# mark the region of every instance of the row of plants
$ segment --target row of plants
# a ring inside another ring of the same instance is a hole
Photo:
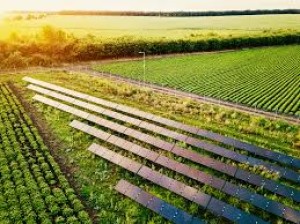
[[[19,36],[14,32],[9,40],[0,41],[0,60],[2,61],[0,68],[20,68],[28,66],[44,66],[57,65],[63,62],[77,62],[113,58],[119,58],[137,56],[139,51],[145,51],[149,55],[155,55],[177,53],[184,53],[208,51],[213,51],[254,47],[267,46],[296,44],[300,44],[300,32],[287,30],[272,32],[265,32],[261,34],[252,34],[248,36],[234,37],[217,37],[213,36],[201,37],[187,37],[180,39],[147,38],[124,37],[108,39],[103,39],[90,35],[82,38],[78,38],[71,34],[59,29],[49,26],[45,26],[39,34],[33,37]]]
[[[259,108],[268,111],[297,116],[300,112],[300,98],[299,87],[300,83],[298,62],[300,59],[300,50],[299,46],[284,46],[276,47],[213,54],[177,56],[168,58],[156,59],[147,59],[146,76],[143,75],[143,61],[130,61],[105,63],[95,66],[95,70],[119,75],[138,80],[144,80],[161,85],[167,86],[189,92],[195,93],[205,97],[211,97],[245,105],[255,108]]]
[[[0,190],[1,194],[0,201],[0,223],[79,223],[91,223],[91,219],[77,196],[47,148],[34,125],[22,106],[7,85],[0,85],[0,134],[1,138],[0,145],[0,167],[1,172],[0,181]]]

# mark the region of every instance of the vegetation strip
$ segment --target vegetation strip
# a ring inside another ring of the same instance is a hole
[[[88,150],[97,155],[138,175],[146,179],[151,181],[156,184],[173,192],[187,199],[196,203],[202,207],[217,215],[221,216],[237,223],[268,223],[257,217],[253,215],[249,214],[219,200],[196,189],[176,180],[163,175],[158,172],[153,170],[148,167],[134,161],[96,144],[92,144],[88,149]]]
[[[152,114],[137,110],[127,106],[117,104],[98,98],[89,96],[89,95],[70,90],[62,87],[27,77],[22,80],[50,89],[65,93],[66,94],[90,101],[94,103],[109,107],[111,108],[149,120],[178,129],[194,134],[235,147],[241,149],[248,151],[256,155],[262,156],[280,163],[288,165],[296,168],[300,168],[300,159],[277,152],[269,150],[244,142],[202,129],[191,126],[165,118],[160,117]],[[40,90],[35,87],[31,86],[29,87],[36,91]]]
[[[300,212],[293,209],[285,206],[275,201],[266,199],[266,198],[258,194],[254,193],[243,187],[240,187],[236,185],[224,180],[205,173],[189,166],[181,163],[140,146],[131,142],[125,140],[114,135],[109,135],[109,134],[98,129],[81,122],[74,120],[76,121],[71,122],[70,126],[85,133],[89,134],[95,137],[133,153],[137,155],[145,158],[150,161],[186,176],[199,182],[206,185],[210,186],[223,192],[227,194],[238,198],[252,204],[257,207],[292,222],[297,223],[300,219]]]
[[[85,211],[81,202],[77,197],[73,189],[68,182],[50,153],[49,149],[45,145],[36,128],[20,103],[7,85],[0,85],[0,102],[1,106],[0,111],[0,168],[1,172],[0,179],[0,190],[1,194],[0,199],[1,204],[0,209],[0,223],[18,223],[22,222],[31,223],[40,223],[49,224],[54,222],[59,223],[75,224],[83,223],[87,224],[91,222],[89,215]]]
[[[185,142],[193,146],[204,149],[208,151],[228,158],[242,163],[248,163],[254,166],[257,165],[261,165],[273,171],[279,172],[281,176],[296,183],[300,183],[300,175],[296,172],[285,167],[285,168],[248,156],[211,144],[186,135],[175,132],[168,129],[157,126],[147,122],[143,121],[100,107],[63,95],[38,87],[30,85],[29,88],[43,94],[51,96],[58,99],[63,100],[76,105],[113,118],[126,122],[130,123],[136,126],[165,136],[170,137],[182,142]],[[105,104],[108,105],[109,101]],[[78,93],[77,96],[81,96]],[[169,124],[166,121],[165,124]],[[118,105],[119,107],[123,105]]]
[[[267,179],[240,169],[236,169],[234,177],[253,184],[257,186],[262,187],[271,191],[275,193],[286,197],[291,198],[295,201],[300,202],[300,192],[296,189],[292,188],[276,182],[272,180]],[[79,117],[94,123],[98,124],[99,120],[99,125],[103,125],[103,123],[107,123],[109,121],[101,122],[103,119],[94,115],[64,104],[39,95],[35,95],[33,99],[40,102]],[[170,151],[181,156],[192,160],[193,156],[198,154],[197,153],[193,154],[189,153],[185,154],[184,150],[174,145],[168,149],[166,144],[164,144],[163,141],[159,141],[157,138],[155,142],[159,142],[159,144],[163,143],[161,147],[162,149]],[[145,141],[145,136],[148,140],[148,136],[137,131],[135,133],[129,134],[126,131],[128,128],[124,126],[116,124],[112,124],[109,128],[133,137],[138,138],[137,136],[141,136],[144,137],[141,141]],[[222,171],[223,167],[219,167],[219,171],[224,172]],[[109,138],[109,135],[105,133],[105,137]],[[205,162],[201,165],[209,166]],[[152,143],[151,138],[150,141],[146,141],[148,144],[148,142]]]
[[[39,32],[33,32],[37,35],[29,35],[25,31],[25,35],[20,36],[15,33],[10,34],[12,39],[0,40],[0,46],[2,54],[0,54],[1,68],[17,68],[40,65],[45,66],[60,65],[65,62],[77,62],[120,58],[137,56],[138,52],[142,49],[150,55],[156,55],[176,53],[185,53],[214,51],[255,47],[300,44],[300,33],[296,30],[289,30],[265,31],[261,30],[254,32],[245,31],[241,33],[237,31],[234,36],[225,32],[225,35],[208,32],[204,36],[198,32],[190,31],[188,35],[183,35],[188,31],[185,29],[181,29],[183,34],[179,38],[148,37],[142,36],[128,37],[120,36],[116,38],[107,37],[105,38],[100,38],[89,34],[82,38],[74,36],[73,33],[68,33],[64,30],[47,25],[39,28]],[[87,32],[86,27],[86,23],[82,31]],[[156,20],[159,25],[161,20]],[[18,30],[21,34],[22,27]],[[3,27],[9,29],[12,27]],[[15,26],[15,23],[10,24]],[[2,28],[1,33],[4,33]]]
[[[131,61],[121,61],[106,63],[100,63],[93,68],[100,72],[113,74],[142,82],[147,82],[176,89],[190,93],[198,94],[199,96],[212,98],[217,101],[218,99],[236,104],[260,109],[261,110],[287,115],[294,118],[299,119],[300,115],[300,92],[299,88],[300,82],[298,61],[300,60],[300,45],[286,46],[244,50],[232,52],[211,54],[187,55],[180,55],[167,58],[155,59],[147,58],[146,63],[147,66],[145,76],[142,71],[143,61],[139,60]]]
[[[124,195],[139,203],[144,206],[176,224],[184,224],[182,223],[191,224],[202,224],[207,223],[199,219],[190,215],[184,211],[177,208],[162,200],[151,194],[132,184],[125,180],[120,180],[115,187],[115,190]]]

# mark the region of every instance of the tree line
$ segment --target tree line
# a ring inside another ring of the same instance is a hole
[[[49,26],[45,26],[39,34],[34,38],[29,38],[19,37],[15,33],[8,41],[0,41],[0,68],[19,68],[29,66],[43,66],[58,65],[65,62],[70,63],[82,61],[120,58],[129,57],[139,56],[138,52],[144,51],[149,55],[155,55],[177,53],[183,53],[224,50],[268,46],[295,44],[300,44],[300,32],[287,31],[273,34],[268,32],[257,36],[223,38],[225,37],[208,37],[204,39],[191,38],[168,40],[170,39],[136,39],[128,37],[106,40],[99,39],[89,34],[84,38],[78,38],[62,30]]]
[[[68,10],[56,12],[53,14],[62,15],[84,15],[107,16],[151,16],[174,17],[179,17],[214,16],[222,16],[245,15],[259,15],[282,14],[300,14],[300,9],[282,9],[284,10],[277,9],[272,10],[242,10],[220,11],[209,11],[205,12],[189,11],[185,11],[163,12],[159,12],[155,11],[155,12],[132,11],[76,11]]]

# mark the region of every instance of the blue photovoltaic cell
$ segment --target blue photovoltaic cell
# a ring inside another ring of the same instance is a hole
[[[215,208],[211,204],[212,200],[215,203],[225,205],[229,205],[214,198],[202,192],[198,191],[193,197],[194,198],[186,198],[191,196],[187,196],[181,195],[182,196],[189,200],[191,200],[201,206],[205,208],[207,207],[207,208],[215,213]],[[168,184],[169,187],[166,189],[171,190],[175,193],[179,194],[179,192],[184,192],[181,189],[189,188],[192,190],[194,189],[182,183],[179,184],[183,186],[181,186],[180,189],[175,189],[174,188],[172,183],[178,183],[180,182],[170,178],[163,175],[162,174],[163,179],[168,180],[167,186]],[[241,214],[242,217],[250,217],[255,221],[259,223],[266,223],[266,222],[259,218],[249,214],[237,208],[233,207],[231,208],[234,214]],[[142,166],[141,167],[138,173],[136,173],[142,177],[147,179],[149,175],[154,176],[158,175],[161,176],[160,172],[154,171],[153,171],[149,173],[147,170],[151,169],[147,167],[145,171],[143,171],[144,167],[146,167],[140,164],[138,164]],[[102,152],[98,154],[105,158],[111,162],[114,162],[109,158],[112,156],[106,156],[104,155],[111,153],[113,158],[117,153],[111,151],[102,147],[100,149]],[[92,152],[94,152],[97,148],[94,143],[92,148],[87,149]],[[153,182],[156,184],[160,186],[162,186],[160,182]],[[232,216],[228,216],[227,219],[228,219]],[[126,158],[125,156],[123,160]],[[170,187],[169,185],[171,183]],[[237,222],[240,223],[242,222]]]
[[[175,207],[164,201],[144,191],[138,187],[124,180],[120,180],[122,181],[119,181],[115,188],[118,192],[123,194],[128,197],[134,200],[144,206],[176,224],[204,224],[205,222],[197,218],[190,215],[184,211]]]

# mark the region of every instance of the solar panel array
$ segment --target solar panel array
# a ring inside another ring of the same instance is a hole
[[[144,191],[140,188],[130,183],[125,180],[120,180],[116,186],[115,190],[139,203],[149,209],[162,216],[172,222],[176,224],[184,224],[182,223],[191,224],[204,224],[205,222],[197,218],[190,215],[184,211],[175,207],[151,194]]]
[[[150,181],[160,186],[193,202],[210,211],[214,214],[220,216],[237,223],[268,223],[261,219],[223,202],[217,199],[183,183],[171,178],[164,175],[150,168],[112,151],[108,149],[94,143],[87,149],[97,155],[134,173],[141,177]]]
[[[238,168],[207,157],[204,157],[197,153],[190,150],[187,150],[173,144],[164,141],[149,135],[143,133],[128,127],[115,123],[94,115],[77,109],[73,107],[67,105],[39,95],[37,95],[32,98],[38,101],[69,113],[97,124],[115,131],[129,136],[153,145],[164,150],[169,151],[175,154],[214,169],[232,176],[236,178],[255,185],[258,186],[262,186],[266,189],[272,192],[283,196],[292,198],[295,201],[300,202],[300,192],[296,189],[283,185],[273,180],[267,179],[260,176]],[[97,137],[103,135],[108,138],[101,140],[107,141],[109,137],[107,133],[103,133]],[[232,173],[228,172],[228,170],[235,171]],[[81,131],[86,132],[87,128]]]
[[[300,169],[300,159],[287,155],[277,152],[269,150],[244,142],[238,140],[205,130],[201,129],[178,122],[165,118],[161,117],[145,112],[126,106],[118,104],[85,94],[45,82],[27,77],[25,77],[24,80],[31,83],[69,95],[95,103],[101,105],[108,107],[130,114],[165,125],[191,133],[200,136],[235,147],[236,148],[242,149],[252,153],[272,160],[280,163],[294,167]]]
[[[281,177],[300,184],[300,174],[291,168],[300,168],[299,159],[259,147],[214,133],[164,118],[129,107],[111,102],[52,84],[27,77],[23,79],[33,84],[27,88],[61,101],[59,102],[37,94],[34,99],[45,104],[74,115],[85,120],[89,121],[118,133],[125,135],[192,161],[243,181],[261,187],[279,195],[289,198],[300,203],[300,192],[295,188],[284,185],[278,182],[261,176],[198,153],[178,146],[174,143],[169,142],[126,126],[122,125],[68,105],[61,102],[62,101],[125,123],[131,124],[141,129],[174,139],[241,163],[247,163],[251,165],[262,165],[269,169],[280,173]],[[75,120],[70,125],[75,128],[120,148],[131,152],[152,162],[186,176],[201,183],[212,187],[253,205],[261,209],[295,223],[300,223],[300,215],[299,211],[267,198],[246,188],[204,172],[169,158],[158,153],[99,129]],[[163,175],[126,157],[120,155],[96,144],[92,144],[89,150],[97,155],[181,196],[200,205],[204,208],[219,216],[238,223],[266,223],[257,217],[232,206],[185,184]],[[245,150],[258,157],[248,156],[193,137],[158,125],[159,124],[181,130],[196,135]],[[168,204],[167,209],[160,212],[153,210],[175,223],[175,217],[191,217],[186,213]],[[132,193],[128,196],[147,207],[147,198],[151,197],[144,191],[140,201],[137,196]],[[273,162],[289,165],[290,167],[281,167]],[[130,183],[123,181],[122,183],[129,187]],[[140,118],[131,117],[125,114],[133,115]],[[271,163],[264,160],[262,158],[271,160]],[[134,185],[131,189],[138,189]],[[88,102],[99,104],[96,105]]]
[[[275,201],[269,200],[264,197],[260,195],[250,191],[244,187],[238,186],[222,179],[198,170],[185,164],[176,161],[167,157],[128,141],[114,135],[109,135],[105,132],[81,122],[75,120],[71,122],[70,126],[112,144],[149,160],[150,161],[177,172],[201,183],[210,186],[223,192],[227,194],[238,198],[249,203],[250,203],[259,208],[290,221],[295,222],[300,219],[300,212],[283,205]]]
[[[300,174],[286,167],[281,167],[275,164],[272,164],[259,159],[244,155],[228,149],[215,145],[211,144],[189,136],[175,132],[170,130],[141,120],[124,115],[102,107],[98,106],[70,97],[39,87],[33,85],[29,85],[28,88],[35,91],[52,97],[75,105],[98,113],[121,121],[132,124],[140,128],[172,138],[182,142],[185,142],[193,146],[203,149],[207,151],[230,159],[242,163],[248,163],[251,165],[261,165],[267,168],[272,171],[280,173],[282,177],[294,182],[300,183]]]

